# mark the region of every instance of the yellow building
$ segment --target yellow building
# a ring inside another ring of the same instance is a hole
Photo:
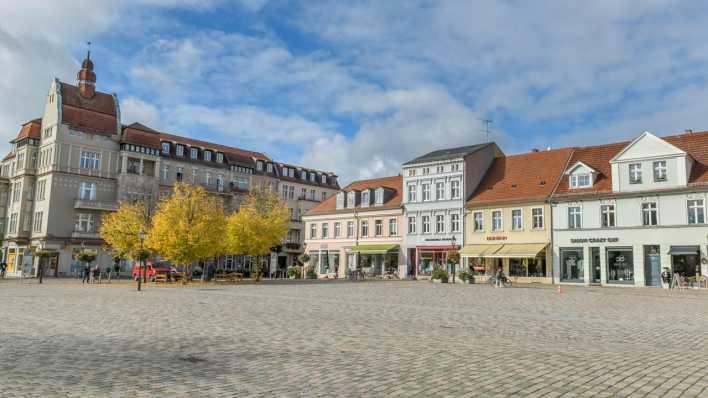
[[[466,264],[479,274],[486,276],[493,275],[500,266],[513,282],[526,283],[531,282],[552,283],[552,265],[550,208],[548,200],[559,180],[572,153],[572,149],[540,151],[497,158],[476,191],[468,201],[465,224],[465,244],[460,253]]]

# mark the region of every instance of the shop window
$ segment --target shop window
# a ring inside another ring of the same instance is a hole
[[[546,263],[545,259],[546,253],[544,250],[539,256],[539,257],[528,259],[528,277],[546,277]]]
[[[560,280],[566,282],[584,282],[584,263],[583,248],[560,248]]]
[[[527,268],[522,259],[516,258],[509,258],[509,276],[526,277],[527,275]]]
[[[634,279],[634,274],[633,253],[632,248],[607,248],[607,273],[608,282],[617,283],[633,283]]]

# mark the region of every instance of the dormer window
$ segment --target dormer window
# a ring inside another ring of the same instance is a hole
[[[206,150],[205,152],[204,150],[204,160],[207,161],[211,161],[211,151]]]
[[[354,208],[356,205],[356,191],[351,191],[347,193],[347,208]]]
[[[273,173],[273,164],[271,163],[267,163],[266,168],[267,172],[269,173]]]
[[[170,152],[170,143],[166,142],[163,142],[161,145],[162,149],[162,153],[166,155],[168,155]]]
[[[370,203],[370,191],[368,190],[363,190],[361,196],[361,206],[364,207],[368,207]]]
[[[586,188],[591,186],[591,178],[590,174],[575,174],[570,176],[570,188]]]
[[[641,166],[643,166],[639,163],[634,163],[636,164],[630,164],[629,167],[629,180],[630,184],[638,184],[642,183],[642,173]]]
[[[653,161],[654,182],[662,182],[667,181],[667,162],[665,161],[655,161],[654,163]]]
[[[384,201],[384,189],[382,188],[378,188],[375,192],[375,204],[378,205],[382,205]]]
[[[326,184],[327,182],[327,177],[326,175],[322,175],[321,178],[321,182],[322,184]]]
[[[184,156],[184,147],[181,145],[177,145],[176,148],[176,155],[179,156]]]
[[[343,209],[345,206],[345,193],[343,192],[338,192],[336,198],[336,209]]]
[[[216,156],[216,161],[219,163],[223,163],[224,157],[223,153],[217,153]]]
[[[316,180],[316,174],[314,173],[310,173],[310,180],[311,182],[315,182]]]
[[[303,180],[307,180],[307,172],[303,170],[301,170],[300,173],[300,178]]]
[[[197,159],[198,153],[198,149],[196,148],[191,148],[190,153],[190,158],[193,159]]]

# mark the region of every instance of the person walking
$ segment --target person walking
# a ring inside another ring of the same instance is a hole
[[[5,278],[6,274],[7,267],[7,263],[4,261],[3,260],[0,264],[0,278]]]
[[[91,272],[90,271],[90,267],[87,262],[83,267],[82,270],[82,284],[91,282],[90,279]]]
[[[101,276],[100,267],[98,263],[97,263],[93,270],[93,279],[94,283],[96,283],[100,284],[101,282]]]
[[[111,284],[111,268],[109,265],[106,270],[107,279],[107,283]]]
[[[671,289],[672,285],[671,287],[672,277],[671,272],[668,267],[664,267],[662,272],[661,275],[662,284],[664,288],[666,288]]]
[[[496,277],[496,287],[500,287],[499,288],[503,287],[503,279],[504,275],[503,273],[503,269],[501,266],[497,268]]]

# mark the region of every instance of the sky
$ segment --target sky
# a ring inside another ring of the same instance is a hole
[[[400,164],[433,149],[495,141],[507,155],[541,148],[598,144],[634,138],[645,130],[661,135],[708,130],[708,5],[703,2],[658,0],[532,1],[407,1],[132,0],[0,1],[0,149],[6,151],[23,122],[41,116],[43,102],[53,78],[73,83],[89,40],[97,78],[97,90],[118,93],[124,125],[137,121],[159,130],[263,152],[276,160],[336,172],[343,183],[357,179],[399,174]],[[493,120],[487,135],[484,120]]]

